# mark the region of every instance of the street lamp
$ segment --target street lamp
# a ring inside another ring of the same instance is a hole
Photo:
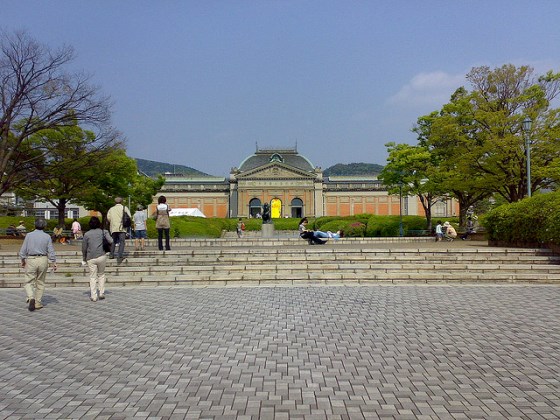
[[[128,183],[128,207],[129,211],[131,214],[132,216],[131,205],[131,198],[130,191],[131,185],[132,184]],[[132,237],[132,226],[130,226],[127,230],[130,237]]]
[[[530,140],[530,136],[529,136],[532,124],[532,120],[527,116],[523,123],[523,130],[525,134],[526,155],[527,175],[527,183],[528,197],[531,197],[532,194],[531,189],[531,163]]]
[[[404,236],[403,224],[402,205],[402,190],[403,184],[402,180],[400,181],[399,182],[399,212],[400,216],[399,227],[399,236],[402,237]]]

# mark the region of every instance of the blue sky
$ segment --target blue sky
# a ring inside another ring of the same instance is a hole
[[[441,107],[455,89],[465,84],[464,75],[474,66],[486,65],[494,67],[507,63],[532,65],[538,73],[560,70],[560,2],[539,0],[402,1],[208,0],[118,0],[1,0],[1,28],[9,31],[21,29],[53,48],[66,44],[75,47],[78,58],[72,65],[91,74],[93,82],[114,100],[113,125],[125,135],[129,156],[190,166],[212,175],[226,176],[258,147],[297,147],[313,164],[324,169],[336,163],[363,162],[385,164],[387,156],[385,142],[416,143],[411,129],[417,118]]]

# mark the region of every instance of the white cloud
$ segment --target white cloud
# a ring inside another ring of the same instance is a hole
[[[440,71],[428,73],[421,73],[415,76],[394,95],[388,99],[388,103],[394,105],[412,107],[423,106],[421,107],[429,106],[433,108],[437,108],[448,102],[452,93],[458,88],[466,84],[465,73],[455,75]]]

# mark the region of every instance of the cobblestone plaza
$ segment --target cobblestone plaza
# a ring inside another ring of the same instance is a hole
[[[407,286],[230,288],[114,288],[110,286],[106,301],[90,303],[87,291],[74,288],[46,289],[45,308],[36,312],[27,311],[22,290],[0,289],[1,342],[0,357],[0,419],[31,418],[74,419],[82,418],[225,419],[338,419],[383,418],[560,419],[560,288],[556,286]]]

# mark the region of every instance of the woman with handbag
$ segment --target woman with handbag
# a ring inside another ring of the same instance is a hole
[[[90,272],[90,300],[94,302],[105,299],[105,283],[106,279],[105,272],[107,257],[104,244],[112,244],[113,239],[109,232],[101,229],[101,223],[98,217],[94,216],[90,218],[88,232],[83,236],[82,249],[83,260],[82,265],[87,265]]]
[[[170,209],[166,202],[166,197],[162,195],[163,196],[159,196],[155,215],[156,223],[156,228],[158,232],[158,248],[161,252],[163,249],[163,237],[165,234],[165,250],[170,250],[170,219],[169,215]]]

